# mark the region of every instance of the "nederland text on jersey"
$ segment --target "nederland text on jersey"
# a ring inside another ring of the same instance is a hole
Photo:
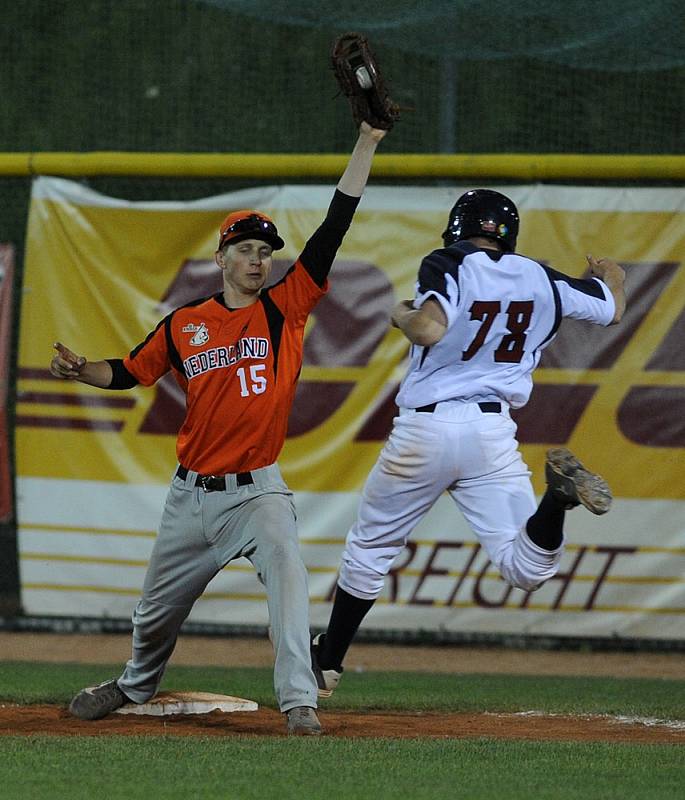
[[[214,347],[191,355],[183,360],[183,367],[187,378],[191,379],[212,370],[231,366],[241,360],[248,358],[265,359],[269,352],[269,339],[261,337],[244,337],[235,345]]]

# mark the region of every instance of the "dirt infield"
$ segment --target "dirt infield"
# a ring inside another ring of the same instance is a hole
[[[670,744],[685,745],[685,726],[647,721],[640,722],[611,717],[577,717],[524,714],[462,714],[326,712],[322,709],[320,716],[326,736],[338,737],[439,738],[487,738],[557,741]],[[261,709],[255,712],[213,713],[197,715],[178,715],[163,717],[120,715],[114,714],[102,720],[91,722],[76,720],[61,706],[29,706],[1,705],[0,710],[0,735],[48,735],[101,736],[105,735],[230,736],[241,735],[286,736],[284,717],[275,710]]]
[[[605,716],[552,716],[529,712],[517,714],[472,714],[329,712],[323,707],[319,714],[327,736],[339,737],[442,738],[491,738],[556,741],[597,741],[621,743],[685,744],[685,723],[628,719]],[[685,679],[685,653],[591,653],[484,648],[375,645],[354,643],[345,664],[348,673],[370,670],[402,670],[441,673],[469,673],[600,676],[623,678],[640,677]],[[262,708],[258,711],[158,717],[115,714],[96,722],[82,722],[71,717],[64,706],[23,706],[0,704],[0,735],[177,735],[181,736],[286,735],[283,716],[275,710]],[[130,652],[129,635],[17,634],[0,633],[0,660],[95,663],[124,663]],[[171,662],[177,665],[264,667],[273,665],[273,654],[269,640],[239,638],[181,637]]]

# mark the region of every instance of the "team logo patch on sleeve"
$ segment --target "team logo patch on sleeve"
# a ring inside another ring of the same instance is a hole
[[[188,324],[182,328],[182,333],[191,333],[195,334],[191,338],[189,343],[193,346],[201,346],[205,344],[209,341],[209,334],[206,326],[204,322],[199,325]]]

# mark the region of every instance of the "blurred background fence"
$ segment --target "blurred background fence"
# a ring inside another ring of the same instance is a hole
[[[405,109],[401,122],[383,144],[383,154],[478,154],[682,156],[685,151],[685,7],[680,0],[566,0],[525,0],[497,5],[485,0],[400,0],[377,3],[283,0],[2,0],[0,38],[0,241],[15,245],[15,299],[19,298],[32,171],[5,168],[2,154],[60,152],[230,153],[347,154],[355,136],[346,102],[338,94],[328,63],[332,37],[347,29],[367,33],[388,76],[392,95]],[[100,192],[127,199],[190,199],[273,182],[270,178],[89,176],[82,181]],[[14,520],[0,526],[0,610],[12,612],[17,576],[9,566],[15,547]],[[443,177],[396,177],[381,182],[446,183]],[[651,182],[679,186],[683,176],[664,170]],[[11,428],[15,361],[10,359],[8,404]],[[582,172],[567,182],[592,183]],[[639,174],[622,182],[645,185]]]
[[[29,0],[17,3],[2,0],[0,153],[107,151],[205,153],[346,153],[354,136],[346,103],[339,96],[327,63],[332,37],[346,29],[367,32],[388,75],[393,96],[409,110],[383,146],[383,153],[683,154],[685,123],[685,53],[682,46],[685,8],[679,0],[554,1],[542,4],[535,0],[496,5],[484,0],[400,0],[377,3],[287,0]],[[184,198],[238,188],[246,182],[162,180],[89,179],[96,189],[131,199]],[[6,177],[0,181],[0,240],[22,244],[30,181]]]

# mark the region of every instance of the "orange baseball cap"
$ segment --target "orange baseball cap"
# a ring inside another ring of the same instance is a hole
[[[271,245],[274,251],[284,248],[284,241],[279,235],[275,224],[268,216],[258,211],[248,209],[231,212],[222,223],[219,230],[220,235],[218,249],[222,248],[228,243],[232,244],[245,239],[252,238],[264,241]]]

